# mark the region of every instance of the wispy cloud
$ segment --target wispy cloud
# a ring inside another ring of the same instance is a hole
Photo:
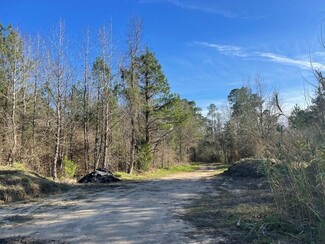
[[[317,62],[313,62],[310,60],[305,60],[295,59],[272,53],[256,52],[256,55],[267,59],[268,60],[274,62],[279,63],[296,66],[303,69],[311,69],[312,66],[316,68],[320,68],[324,66],[322,64]]]
[[[244,11],[240,8],[231,8],[231,10],[227,7],[225,5],[222,1],[214,0],[204,0],[206,1],[200,0],[137,0],[141,4],[147,4],[161,2],[168,3],[173,5],[179,8],[190,10],[197,11],[214,14],[228,18],[234,18],[250,20],[256,20],[265,18],[270,15],[262,13],[261,12],[255,13],[251,11]],[[234,4],[238,5],[236,0],[232,0]]]
[[[216,14],[223,16],[227,18],[235,18],[239,17],[240,19],[240,16],[228,10],[223,9],[215,5],[216,1],[214,1],[209,4],[205,3],[203,5],[202,1],[184,0],[139,0],[139,3],[142,4],[152,3],[161,2],[166,2],[180,8],[192,10],[201,11]]]
[[[226,45],[216,44],[204,42],[193,42],[189,44],[196,45],[217,49],[220,52],[226,55],[229,55],[241,57],[246,57],[249,55],[241,48],[236,46]]]
[[[191,45],[198,45],[204,47],[213,48],[219,52],[224,55],[233,56],[244,58],[250,57],[251,58],[261,58],[266,61],[277,63],[294,66],[298,67],[302,69],[310,70],[311,67],[316,68],[322,68],[325,66],[318,62],[313,61],[305,59],[293,58],[269,52],[251,51],[241,47],[229,45],[223,45],[214,43],[200,42],[192,42]]]
[[[200,11],[213,13],[216,14],[221,15],[228,18],[234,18],[239,17],[238,15],[230,11],[225,10],[211,5],[209,6],[205,6],[200,3],[202,2],[194,2],[190,3],[190,1],[171,0],[168,0],[168,2],[181,8],[187,9]]]

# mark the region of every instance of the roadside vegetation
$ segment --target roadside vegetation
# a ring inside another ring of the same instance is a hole
[[[116,176],[123,180],[145,180],[158,179],[162,177],[177,173],[186,172],[193,172],[199,169],[199,164],[184,164],[182,165],[178,165],[164,168],[152,169],[152,170],[141,173],[136,173],[131,175],[124,172],[116,172],[115,175]]]
[[[199,233],[203,233],[228,243],[323,243],[325,238],[323,208],[324,210],[323,186],[320,178],[325,170],[317,167],[315,163],[310,166],[306,164],[287,167],[287,164],[280,163],[276,164],[272,163],[267,160],[257,160],[247,159],[237,162],[237,167],[231,167],[224,173],[216,175],[211,181],[211,189],[203,193],[200,198],[188,205],[182,218],[196,226]],[[198,233],[189,233],[195,235]]]
[[[285,231],[304,243],[309,242],[321,243],[325,242],[325,216],[324,212],[325,204],[325,187],[324,182],[325,162],[323,157],[319,158],[317,156],[311,160],[291,161],[285,164],[285,168],[269,171],[267,175],[268,177],[268,181],[271,187],[274,199],[274,204],[276,212],[280,216],[279,220],[291,227]]]
[[[62,183],[58,183],[46,178],[41,176],[36,173],[29,171],[25,169],[20,165],[15,165],[15,167],[0,167],[0,204],[31,199],[32,198],[44,196],[51,195],[58,193],[63,192],[69,189],[68,185]]]
[[[202,163],[193,163],[189,164],[177,165],[166,168],[163,168],[153,169],[149,171],[141,173],[136,173],[131,175],[123,172],[116,172],[115,175],[123,180],[145,180],[158,179],[167,176],[179,173],[188,172],[194,172],[198,170],[200,170]],[[213,174],[217,174],[226,170],[228,166],[224,165],[210,163],[208,164],[204,164],[204,168],[209,167],[213,169]]]
[[[196,200],[186,207],[186,212],[182,219],[189,221],[197,227],[199,233],[203,233],[228,243],[291,243],[298,240],[288,234],[292,229],[292,225],[288,222],[284,222],[277,214],[272,195],[265,178],[254,179],[254,178],[249,179],[241,177],[234,178],[220,175],[212,180],[212,189],[204,193],[200,199]],[[194,235],[197,233],[189,233]]]

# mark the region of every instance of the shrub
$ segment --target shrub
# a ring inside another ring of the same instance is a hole
[[[73,178],[74,174],[75,175],[77,168],[77,164],[72,161],[73,160],[68,160],[67,156],[64,156],[63,163],[63,171],[64,169],[63,176],[66,178]]]
[[[146,171],[150,169],[152,165],[153,159],[153,155],[150,144],[146,143],[143,143],[138,150],[137,155],[137,160],[139,169],[142,170]]]

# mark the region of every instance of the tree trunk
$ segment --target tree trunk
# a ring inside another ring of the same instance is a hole
[[[59,101],[58,100],[58,105],[56,113],[57,118],[56,138],[55,152],[54,159],[52,165],[51,173],[53,180],[56,180],[57,178],[57,167],[60,155],[61,140],[61,110]]]
[[[83,150],[84,170],[86,174],[89,170],[89,160],[90,162],[89,153],[89,86],[88,82],[89,72],[88,68],[89,68],[88,64],[89,60],[89,52],[90,34],[89,29],[88,27],[85,31],[84,42],[84,81],[83,102]]]
[[[12,146],[9,153],[8,159],[8,163],[11,164],[15,161],[16,156],[17,144],[17,130],[16,117],[17,95],[16,87],[17,85],[16,75],[17,71],[17,66],[16,62],[15,62],[12,73],[13,84],[12,101],[13,105],[12,106],[12,113],[11,117],[12,131]]]
[[[130,157],[130,163],[128,171],[129,174],[132,174],[134,169],[135,163],[136,144],[136,135],[134,127],[134,121],[135,120],[131,119],[131,124],[132,128],[131,135],[131,140]]]

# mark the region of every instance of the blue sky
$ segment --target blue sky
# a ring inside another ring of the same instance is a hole
[[[274,89],[278,90],[287,111],[296,103],[304,105],[304,91],[312,89],[303,77],[314,83],[310,70],[310,59],[314,62],[316,67],[321,67],[325,56],[325,49],[320,45],[321,27],[324,23],[325,13],[325,0],[170,0],[54,0],[31,0],[27,1],[9,0],[0,0],[0,22],[6,25],[10,23],[17,27],[24,33],[35,35],[39,33],[44,36],[48,35],[60,18],[64,19],[73,41],[86,25],[90,26],[94,31],[111,20],[113,24],[114,39],[117,44],[125,42],[129,16],[137,16],[143,18],[143,46],[148,45],[156,54],[170,83],[172,91],[179,93],[182,97],[195,101],[204,111],[210,103],[215,103],[220,107],[224,104],[231,89],[237,88],[248,82],[253,82],[257,74],[263,78],[267,90]]]

